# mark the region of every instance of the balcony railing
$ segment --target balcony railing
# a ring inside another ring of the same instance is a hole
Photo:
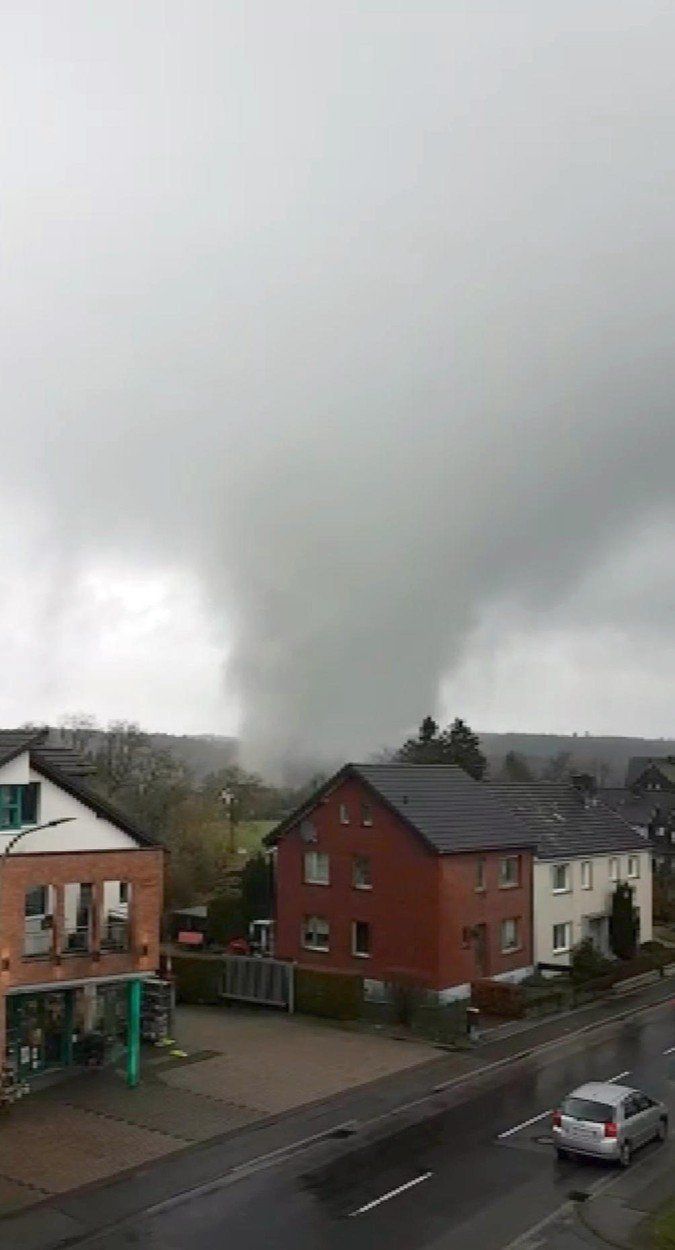
[[[33,924],[25,926],[23,953],[25,958],[37,958],[49,956],[52,950],[53,936],[51,927],[39,927]]]
[[[127,917],[110,915],[104,923],[101,932],[101,950],[108,952],[127,952],[130,947],[130,926]]]
[[[89,925],[66,930],[63,953],[65,954],[88,953],[91,948],[91,934]]]

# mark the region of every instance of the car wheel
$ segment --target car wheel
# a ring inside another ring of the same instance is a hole
[[[567,1151],[563,1147],[556,1146],[556,1153],[558,1160],[562,1160],[568,1157]]]
[[[664,1117],[660,1120],[657,1135],[657,1139],[662,1142],[666,1141],[668,1134],[668,1120]]]
[[[632,1151],[630,1143],[626,1141],[621,1144],[619,1158],[620,1166],[624,1168],[629,1167],[632,1159]]]

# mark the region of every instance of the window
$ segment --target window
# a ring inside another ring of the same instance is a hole
[[[362,921],[354,921],[352,924],[352,955],[359,957],[369,957],[371,953],[371,941],[370,924]]]
[[[470,927],[462,927],[462,947],[466,948],[470,948],[471,944],[472,936],[472,931]]]
[[[326,853],[314,851],[309,851],[304,853],[304,882],[312,884],[328,885],[330,881],[329,857]]]
[[[355,888],[368,890],[372,888],[371,861],[369,857],[363,856],[355,856],[353,862],[353,872],[352,883]]]
[[[566,922],[553,925],[553,954],[568,952],[571,946],[571,922]]]
[[[552,879],[552,889],[554,893],[568,892],[570,889],[570,865],[566,863],[564,864],[554,864],[551,871]]]
[[[476,874],[475,891],[485,891],[485,861],[484,857],[479,857],[476,861]]]
[[[0,829],[17,829],[25,825],[31,825],[37,823],[37,816],[39,789],[39,783],[32,783],[25,785],[0,785]]]
[[[373,823],[373,814],[371,805],[367,803],[361,803],[361,825],[368,827],[372,827]]]
[[[100,939],[102,949],[119,952],[128,950],[130,945],[129,905],[130,901],[130,887],[129,882],[114,880],[105,882],[103,888],[103,910]]]
[[[639,859],[637,855],[632,855],[628,857],[628,878],[639,878]]]
[[[45,915],[47,911],[47,886],[35,886],[26,890],[25,901],[25,917],[41,917]]]
[[[65,949],[69,953],[86,952],[90,950],[92,932],[93,910],[93,887],[91,883],[67,883],[64,888]]]
[[[499,880],[500,888],[511,888],[519,885],[520,874],[519,869],[520,865],[519,860],[520,856],[507,856],[500,861],[500,875]]]
[[[616,856],[609,859],[609,876],[611,881],[616,882],[619,880],[619,860]]]
[[[21,789],[20,785],[1,785],[0,790],[0,829],[12,829],[21,827]]]
[[[342,803],[339,806],[339,820],[342,825],[347,825],[350,823],[349,810],[346,804]]]
[[[517,950],[519,947],[519,923],[517,918],[503,920],[501,924],[501,949],[503,953]]]
[[[53,938],[54,888],[45,884],[26,888],[24,903],[24,929],[23,954],[25,958],[36,958],[48,956],[52,952]]]
[[[311,950],[328,951],[330,931],[328,921],[320,917],[311,916],[304,919],[302,931],[302,942],[304,947]]]
[[[582,889],[592,889],[592,864],[590,860],[581,861],[581,885]]]

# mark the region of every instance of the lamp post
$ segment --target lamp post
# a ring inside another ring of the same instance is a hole
[[[8,843],[3,853],[3,857],[9,855],[15,844],[25,836],[44,829],[53,827],[76,820],[77,818],[73,816],[58,818],[30,827],[20,830]]]

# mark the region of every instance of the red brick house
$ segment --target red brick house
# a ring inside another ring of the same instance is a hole
[[[532,969],[532,866],[535,837],[486,787],[452,765],[348,764],[269,835],[268,842],[276,847],[276,954],[305,966],[363,974],[371,988],[405,975],[448,999],[467,995],[472,980],[486,976],[517,980]]]
[[[91,789],[86,780],[87,768],[73,750],[50,743],[46,731],[0,731],[0,1046],[6,1070],[27,1081],[48,1069],[67,1067],[78,1059],[87,1037],[96,1034],[108,1037],[113,1054],[126,1052],[128,1080],[134,1085],[138,1079],[141,982],[158,968],[164,850]]]

